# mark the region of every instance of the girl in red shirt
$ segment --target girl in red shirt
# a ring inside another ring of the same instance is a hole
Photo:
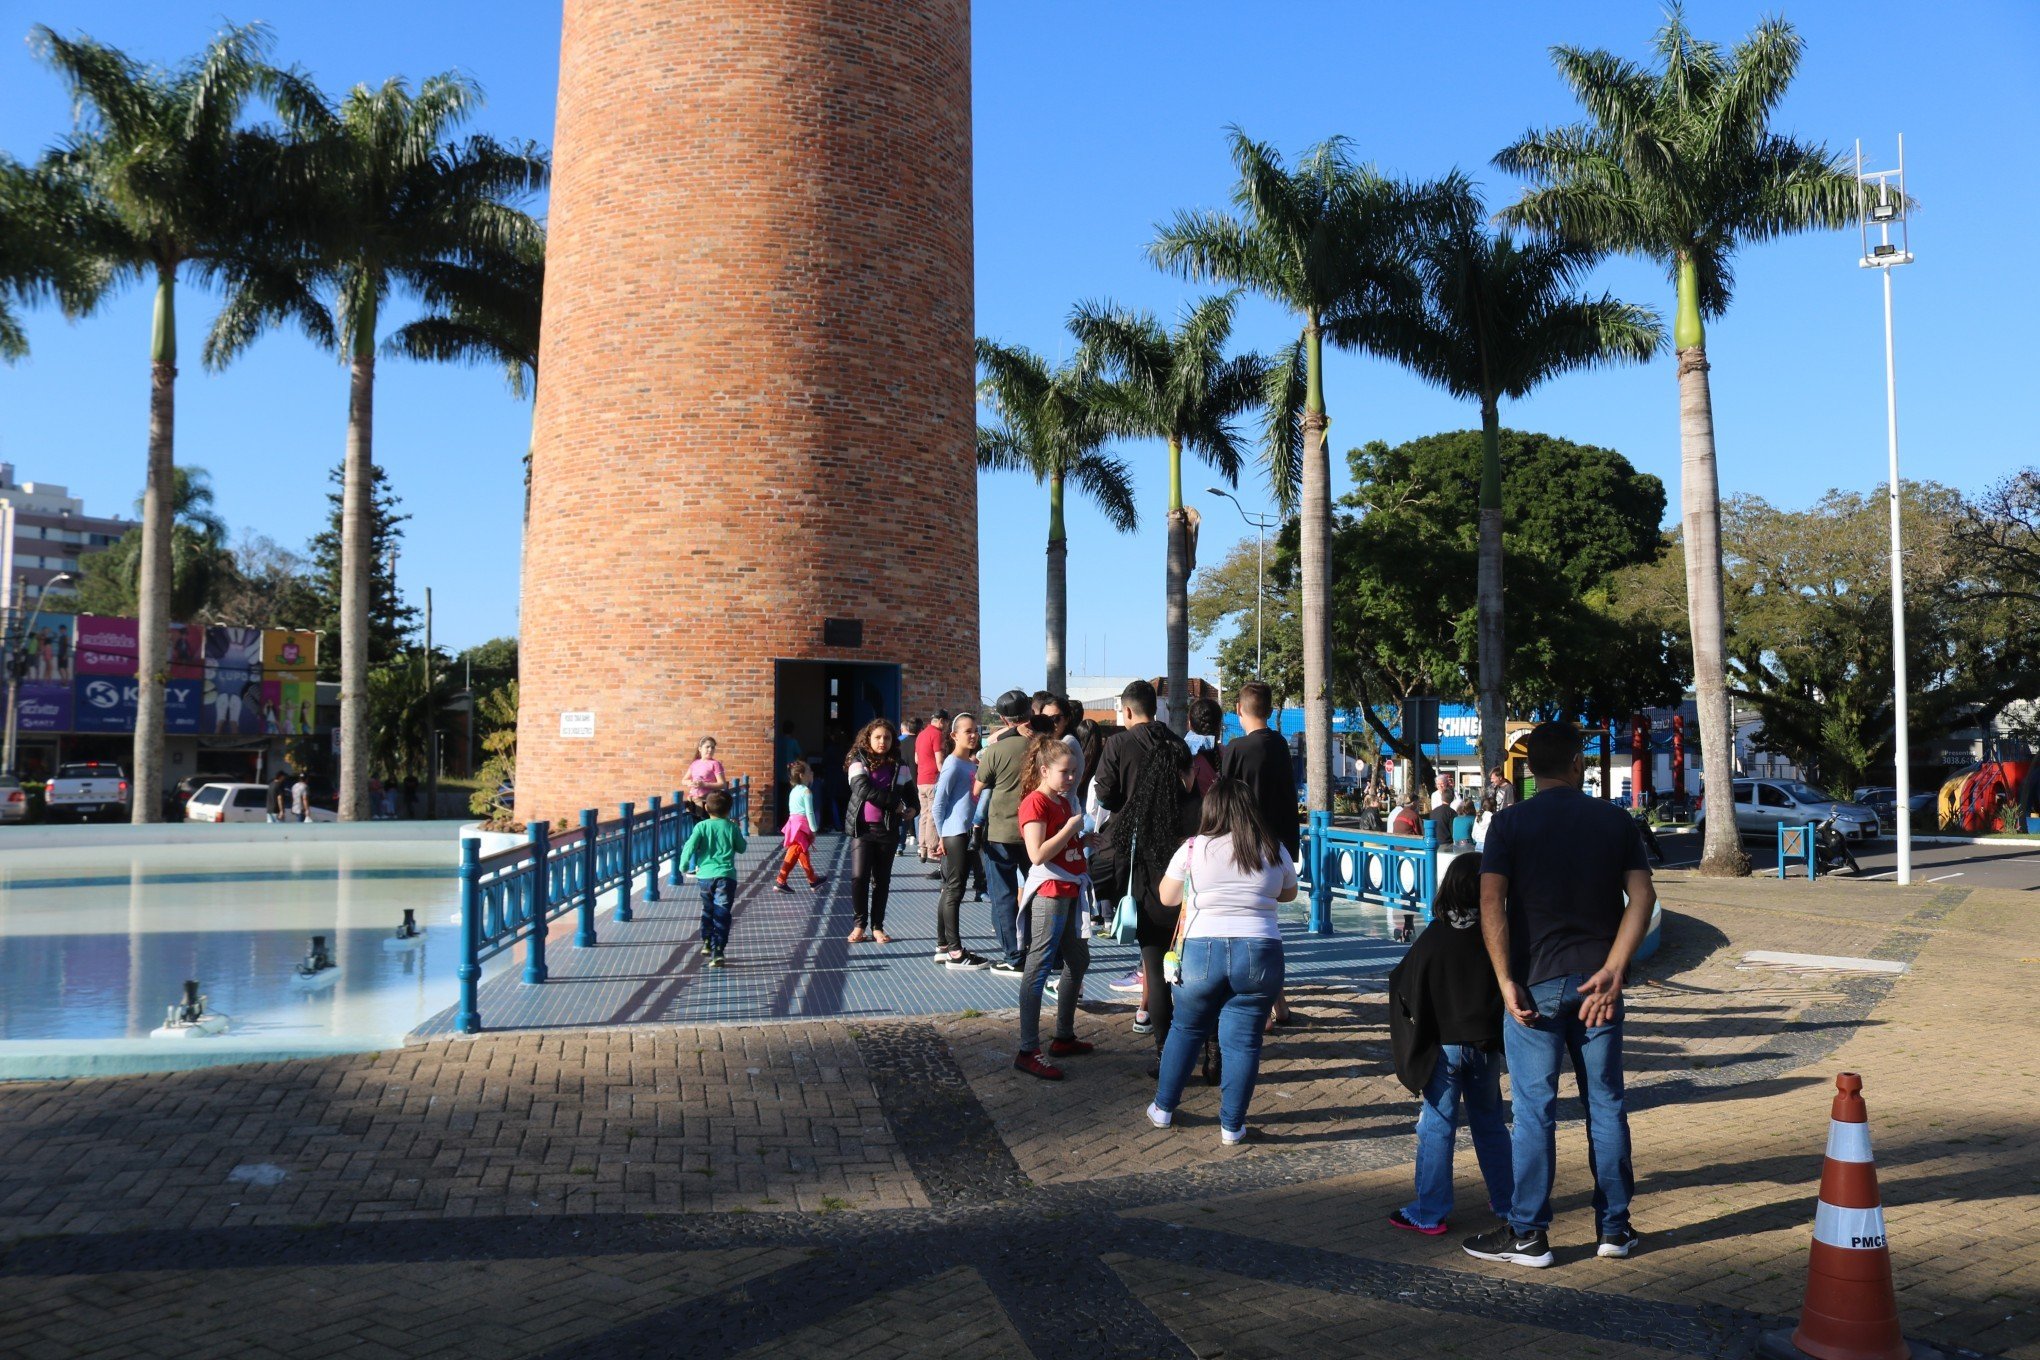
[[[1083,892],[1088,873],[1081,818],[1070,798],[1077,779],[1074,757],[1068,746],[1052,735],[1038,734],[1030,740],[1022,778],[1032,789],[1022,800],[1017,816],[1031,865],[1022,890],[1017,921],[1019,939],[1025,959],[1020,985],[1020,1043],[1015,1068],[1046,1080],[1059,1080],[1064,1073],[1042,1056],[1038,1040],[1040,1010],[1046,983],[1060,971],[1055,1035],[1048,1050],[1055,1057],[1088,1054],[1094,1046],[1074,1037],[1074,1020],[1089,959],[1088,941],[1081,928]]]

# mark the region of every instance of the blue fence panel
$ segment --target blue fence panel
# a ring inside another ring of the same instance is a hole
[[[553,920],[569,911],[579,912],[575,947],[592,947],[599,941],[594,920],[600,894],[614,888],[617,893],[616,920],[628,923],[635,876],[645,874],[644,901],[659,901],[660,861],[670,860],[670,884],[682,882],[681,852],[694,821],[677,791],[668,802],[654,795],[643,812],[624,802],[617,820],[602,823],[594,810],[583,810],[578,828],[553,839],[547,822],[532,823],[528,843],[483,858],[478,839],[463,838],[459,870],[463,952],[457,975],[461,986],[455,1026],[463,1033],[479,1032],[478,989],[484,962],[523,942],[528,947],[523,981],[539,985],[548,980],[545,933]],[[732,819],[748,829],[751,804],[751,778],[743,775],[731,781]]]
[[[1331,934],[1331,903],[1338,900],[1378,905],[1390,910],[1420,911],[1428,921],[1437,883],[1437,846],[1435,825],[1427,821],[1421,839],[1334,827],[1329,813],[1315,812],[1304,830],[1303,863],[1299,868],[1300,882],[1308,888],[1308,928],[1315,934]]]

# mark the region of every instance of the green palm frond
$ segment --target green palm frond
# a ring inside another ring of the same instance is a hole
[[[978,426],[976,444],[980,470],[1025,472],[1043,484],[1058,478],[1091,496],[1115,528],[1134,528],[1131,482],[1124,463],[1098,452],[1117,432],[1114,409],[1124,407],[1128,397],[1074,361],[1056,370],[1032,350],[979,338],[976,343],[980,401],[991,420]]]
[[[1301,493],[1303,450],[1303,420],[1306,391],[1306,361],[1304,341],[1300,338],[1264,362],[1262,403],[1265,413],[1262,447],[1270,489],[1280,511],[1286,516],[1296,513]]]

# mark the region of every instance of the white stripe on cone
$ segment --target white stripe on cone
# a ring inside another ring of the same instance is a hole
[[[1868,1123],[1831,1120],[1826,1155],[1829,1160],[1854,1163],[1868,1163],[1873,1161]]]
[[[1835,1207],[1821,1200],[1817,1205],[1813,1240],[1836,1248],[1864,1250],[1883,1249],[1887,1246],[1884,1221],[1881,1207],[1862,1209]]]

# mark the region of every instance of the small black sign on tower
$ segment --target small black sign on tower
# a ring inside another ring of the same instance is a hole
[[[847,648],[862,648],[863,625],[861,619],[827,618],[823,624],[823,642],[825,646]]]

